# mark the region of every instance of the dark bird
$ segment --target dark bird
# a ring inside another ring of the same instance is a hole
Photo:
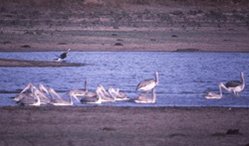
[[[65,53],[64,51],[61,55],[60,53],[60,57],[59,55],[58,58],[54,59],[59,62],[64,60],[68,55],[68,54],[71,49],[69,48]]]

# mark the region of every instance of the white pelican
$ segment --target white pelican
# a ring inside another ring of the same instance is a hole
[[[208,94],[204,97],[207,99],[221,99],[223,95],[222,94],[222,88],[220,83],[219,85],[219,91],[220,93],[219,94],[212,92],[208,92]]]
[[[78,98],[80,101],[82,97],[83,98],[87,93],[88,92],[87,87],[87,80],[85,80],[84,85],[84,89],[76,89],[70,90],[68,94],[70,95],[68,96],[73,96],[71,97]]]
[[[36,101],[37,102],[35,102],[31,104],[28,105],[33,106],[40,106],[41,105],[40,94],[39,96],[40,92],[37,88],[32,89],[34,90],[33,93],[34,93],[34,97]]]
[[[36,98],[34,94],[30,96],[23,96],[23,98],[22,98],[18,101],[16,102],[18,105],[25,106],[31,105],[37,102],[37,96]]]
[[[143,91],[147,92],[152,90],[153,89],[158,85],[159,81],[159,77],[158,72],[155,72],[155,79],[148,79],[140,82],[137,86],[136,90],[139,91]]]
[[[94,104],[101,104],[101,99],[97,96],[96,92],[88,91],[89,92],[85,92],[87,93],[83,96],[82,97],[80,101],[82,102],[80,103]]]
[[[23,93],[29,90],[31,91],[31,89],[35,86],[31,83],[28,83],[26,87],[25,85],[25,88],[19,93]]]
[[[102,85],[98,85],[98,86],[96,90],[96,92],[98,97],[101,101],[101,103],[106,102],[115,102],[114,98],[108,93]]]
[[[44,86],[44,85],[40,83],[38,87],[39,93],[37,90],[37,95],[38,95],[41,101],[41,104],[46,104],[50,103],[49,93],[48,88]]]
[[[98,98],[96,92],[90,91],[87,89],[87,80],[85,80],[84,89],[78,89],[70,90],[69,92],[69,96],[71,96],[75,98],[78,98],[79,99],[81,103],[100,103]]]
[[[26,87],[25,85],[25,88],[17,95],[12,99],[17,102],[24,98],[26,96],[27,97],[31,97],[32,100],[33,93],[32,90],[33,92],[32,88],[35,86],[31,83],[28,83]]]
[[[28,83],[22,91],[16,96],[15,96],[13,100],[17,102],[18,103],[25,105],[29,105],[35,102],[36,100],[37,102],[37,97],[35,96],[39,96],[39,100],[40,104],[45,104],[49,103],[49,99],[41,92],[40,91],[38,88],[31,83]],[[35,92],[36,94],[33,93]]]
[[[241,80],[239,82],[238,80],[232,81],[228,81],[228,82],[224,84],[225,83],[220,83],[220,86],[227,91],[230,92],[234,93],[234,95],[239,95],[239,93],[243,91],[245,87],[245,83],[244,74],[245,73],[241,72],[240,75]]]
[[[44,85],[40,83],[38,86],[39,90],[43,93],[47,95],[49,95],[48,88],[44,86]]]
[[[69,100],[63,99],[54,89],[50,88],[48,88],[49,93],[51,97],[51,101],[50,103],[55,106],[72,106],[74,104],[73,99],[72,95],[71,97],[70,95]],[[81,102],[77,99],[79,98],[74,98],[79,102]]]
[[[120,91],[117,87],[116,89],[112,87],[111,86],[108,90],[108,93],[112,96],[110,97],[114,98],[115,101],[126,101],[130,99],[128,97],[125,93],[121,92]]]
[[[39,97],[39,93],[40,91],[34,86],[30,83],[25,87],[27,88],[23,88],[26,90],[22,90],[25,92],[19,94],[18,96],[18,100],[14,100],[17,101],[18,104],[26,106],[26,105],[33,106],[40,106],[41,104],[41,102]]]
[[[60,53],[60,57],[59,55],[58,58],[54,59],[59,62],[64,60],[67,56],[69,52],[71,49],[69,48],[65,53],[64,51],[61,55]]]
[[[155,89],[152,89],[152,97],[148,97],[144,95],[139,95],[137,99],[134,99],[135,104],[136,103],[140,103],[144,104],[148,103],[146,104],[151,103],[156,103],[157,98],[156,97]]]

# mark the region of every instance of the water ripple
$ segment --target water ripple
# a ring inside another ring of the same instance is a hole
[[[137,84],[142,80],[154,77],[154,72],[159,70],[160,78],[160,83],[156,90],[158,99],[156,106],[170,106],[174,105],[183,106],[234,106],[249,107],[249,93],[247,89],[241,94],[241,97],[231,97],[232,95],[225,93],[225,98],[219,101],[210,101],[205,99],[204,96],[208,91],[213,91],[218,92],[218,83],[230,80],[238,80],[241,71],[245,72],[246,84],[248,84],[249,71],[248,73],[249,53],[184,53],[160,52],[70,52],[67,61],[77,63],[85,63],[89,65],[79,67],[41,68],[28,68],[16,67],[14,68],[0,67],[0,92],[3,91],[0,98],[5,98],[10,97],[7,93],[11,94],[21,90],[27,83],[31,82],[35,84],[42,83],[55,89],[61,92],[66,92],[71,89],[84,88],[84,79],[88,79],[88,88],[94,90],[98,84],[102,84],[107,88],[112,86],[119,88],[132,97],[138,96],[135,90]],[[61,52],[17,52],[15,53],[1,53],[0,58],[4,58],[36,60],[53,60],[56,54]],[[10,100],[6,100],[0,99],[1,105],[11,105]],[[127,103],[119,104],[120,106],[127,105]]]

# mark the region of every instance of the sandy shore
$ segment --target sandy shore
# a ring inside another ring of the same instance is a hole
[[[86,0],[82,1],[72,0],[32,0],[25,2],[3,0],[0,4],[0,51],[40,51],[65,50],[70,47],[74,51],[174,51],[182,51],[186,50],[205,51],[234,51],[249,52],[249,17],[249,2],[246,0],[206,0],[202,1],[194,0],[169,0],[165,1],[155,0],[129,0],[125,1],[121,0]]]
[[[91,146],[104,146],[117,145],[124,146],[131,145],[142,146],[146,145],[151,146],[191,146],[195,145],[202,146],[249,146],[249,114],[248,109],[234,108],[230,109],[226,108],[157,108],[107,107],[20,107],[0,107],[0,145],[3,146],[35,146],[53,145],[68,146],[80,146],[84,145]]]

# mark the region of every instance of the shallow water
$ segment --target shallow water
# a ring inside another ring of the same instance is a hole
[[[9,97],[13,96],[17,91],[22,89],[27,83],[31,82],[35,84],[42,83],[51,87],[62,94],[72,89],[84,88],[84,80],[88,79],[88,88],[94,90],[98,84],[102,84],[107,88],[111,86],[117,87],[126,92],[132,99],[138,95],[135,90],[138,83],[145,79],[154,78],[154,72],[158,70],[160,81],[159,85],[156,89],[158,99],[156,104],[141,105],[132,103],[124,102],[107,104],[113,106],[217,106],[240,107],[249,107],[249,94],[247,86],[240,97],[236,97],[231,94],[225,94],[223,99],[217,100],[207,100],[204,97],[208,91],[214,91],[218,92],[218,82],[225,82],[229,80],[239,80],[241,70],[245,73],[246,84],[248,84],[247,80],[249,76],[247,70],[249,66],[249,53],[201,53],[157,52],[70,52],[66,62],[86,63],[86,66],[78,67],[47,67],[43,68],[33,67],[16,67],[12,68],[4,67],[0,67],[0,106],[16,105]],[[59,52],[16,52],[14,53],[0,53],[0,58],[28,59],[29,60],[53,60]]]

